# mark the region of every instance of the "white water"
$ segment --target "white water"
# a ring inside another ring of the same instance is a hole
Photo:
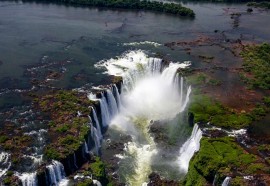
[[[98,134],[97,134],[99,138],[99,140],[102,140],[103,138],[101,130],[100,123],[99,123],[95,109],[92,107],[92,112],[94,121],[96,125],[96,129]]]
[[[17,175],[21,181],[23,186],[36,186],[37,184],[37,177],[36,172],[32,173],[27,173],[17,174]]]
[[[226,177],[223,182],[222,185],[223,186],[228,186],[231,179],[231,177]]]
[[[184,170],[186,173],[188,170],[189,162],[195,152],[199,150],[200,146],[200,140],[202,137],[202,132],[196,123],[193,128],[192,134],[191,135],[189,139],[184,143],[180,149],[180,155],[178,159],[178,164],[180,165],[180,169]]]
[[[65,179],[65,174],[63,165],[60,162],[53,160],[51,165],[46,166],[47,170],[48,168],[50,180],[50,185],[59,185],[61,181]]]
[[[121,102],[119,106],[119,114],[109,120],[110,127],[115,128],[132,136],[132,142],[127,143],[125,149],[126,155],[125,157],[132,157],[132,162],[128,162],[132,170],[124,173],[128,184],[133,186],[142,185],[147,179],[152,170],[151,159],[158,154],[158,150],[154,141],[149,133],[149,125],[151,120],[158,120],[171,119],[184,110],[188,102],[191,89],[189,86],[185,91],[182,78],[180,88],[179,85],[179,78],[176,74],[176,71],[180,68],[184,68],[190,64],[188,63],[170,63],[170,65],[162,70],[162,60],[158,58],[149,58],[143,51],[139,50],[140,51],[131,51],[118,58],[100,62],[95,66],[100,67],[104,67],[107,69],[106,73],[117,76],[123,76],[123,81],[122,90],[120,98]],[[106,107],[102,104],[102,120],[108,120]]]
[[[99,148],[101,147],[100,140],[101,140],[98,133],[99,133],[95,127],[93,125],[91,121],[89,122],[90,124],[91,132],[91,136],[93,140],[94,138],[95,146],[95,153],[98,154],[99,154]]]
[[[109,123],[111,118],[109,110],[108,105],[106,98],[102,92],[102,98],[98,101],[100,101],[101,114],[102,118],[102,125],[103,127],[107,127]]]
[[[113,85],[113,89],[115,93],[115,97],[117,104],[118,108],[120,108],[121,102],[119,91],[116,85],[114,83]]]
[[[85,140],[84,143],[84,149],[86,154],[90,153],[88,146]]]
[[[4,175],[5,175],[7,171],[8,171],[11,166],[11,162],[9,162],[10,156],[11,155],[5,152],[1,152],[0,155],[0,178]]]
[[[94,179],[93,182],[94,185],[98,186],[102,186],[102,185],[99,181]]]
[[[160,44],[155,42],[149,41],[145,41],[141,42],[135,42],[127,43],[123,43],[123,46],[132,46],[147,45],[151,45],[155,47],[158,47],[162,45]]]
[[[110,116],[111,118],[115,116],[118,112],[118,109],[116,100],[111,90],[109,89],[106,90],[107,96],[107,100],[109,101],[107,101],[110,114]]]

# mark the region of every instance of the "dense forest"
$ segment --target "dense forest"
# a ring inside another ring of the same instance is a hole
[[[180,16],[185,16],[194,17],[195,13],[191,9],[184,7],[180,4],[170,3],[157,2],[144,0],[143,1],[137,0],[23,0],[23,1],[44,2],[61,3],[70,4],[74,5],[74,4],[78,5],[93,6],[97,7],[114,8],[126,9],[143,10],[153,11],[160,12],[177,15]]]

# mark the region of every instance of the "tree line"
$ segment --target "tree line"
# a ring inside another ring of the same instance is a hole
[[[91,6],[109,8],[129,9],[136,10],[143,10],[159,12],[171,14],[179,16],[182,16],[195,17],[195,13],[191,9],[184,7],[180,4],[172,3],[166,3],[153,1],[143,0],[142,1],[138,0],[21,0],[24,2],[28,1],[39,2],[43,2],[62,3],[74,5],[80,5]]]

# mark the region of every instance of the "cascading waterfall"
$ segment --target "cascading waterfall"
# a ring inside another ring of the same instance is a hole
[[[231,179],[231,177],[226,177],[223,182],[222,185],[223,186],[228,186]]]
[[[130,157],[133,162],[127,162],[127,166],[131,166],[129,171],[123,171],[126,183],[133,186],[141,185],[147,180],[147,176],[151,173],[151,160],[158,152],[156,145],[149,132],[149,125],[151,120],[165,120],[172,119],[178,114],[184,110],[188,102],[191,89],[189,86],[184,92],[183,79],[181,78],[181,86],[179,89],[179,78],[176,72],[179,68],[186,68],[190,63],[171,63],[162,70],[162,60],[158,58],[149,58],[143,51],[139,50],[140,51],[131,51],[116,59],[111,59],[107,61],[102,61],[95,66],[100,67],[105,67],[109,75],[122,76],[123,80],[122,90],[120,97],[121,103],[118,114],[113,119],[109,120],[110,127],[115,128],[132,136],[132,141],[126,144],[125,153],[126,151],[126,157]],[[107,112],[105,107],[101,105],[102,119],[108,121],[106,116]],[[198,132],[193,132],[197,134]]]
[[[76,154],[74,152],[73,155],[73,159],[75,168],[78,169],[77,162]]]
[[[0,179],[3,175],[7,174],[6,173],[9,169],[11,165],[11,162],[9,162],[10,156],[10,154],[5,152],[1,152],[0,155]]]
[[[94,138],[95,146],[95,153],[98,154],[99,154],[99,148],[101,147],[100,140],[101,140],[98,134],[98,131],[97,130],[93,125],[91,121],[89,122],[91,129],[91,136],[93,140]]]
[[[93,181],[93,185],[94,184],[97,186],[102,186],[102,185],[99,181],[94,179]]]
[[[109,122],[110,122],[110,114],[107,101],[105,95],[104,97],[104,93],[100,94],[102,95],[102,98],[98,101],[100,101],[101,114],[102,118],[102,125],[103,127],[107,127]]]
[[[90,153],[88,146],[85,140],[84,143],[84,150],[86,154]]]
[[[199,150],[200,146],[200,140],[202,137],[202,132],[196,123],[193,128],[192,134],[191,135],[189,139],[184,143],[180,149],[180,155],[178,159],[178,163],[180,166],[180,168],[186,172],[188,171],[189,162],[195,152]]]
[[[91,106],[92,110],[93,120],[91,121],[94,121],[96,126],[97,133],[99,140],[102,140],[103,138],[100,125],[96,112],[94,108],[92,107]]]
[[[65,177],[64,167],[60,162],[53,160],[51,165],[46,166],[47,169],[49,173],[50,185],[59,185],[61,181],[62,181],[66,178]]]
[[[111,90],[109,89],[106,90],[107,96],[107,98],[108,102],[107,100],[110,116],[111,118],[117,114],[118,113],[118,109],[116,100]]]
[[[215,174],[214,179],[212,185],[213,186],[217,185],[216,184],[217,176],[217,174]]]
[[[18,174],[17,175],[21,181],[23,186],[34,186],[38,185],[37,182],[37,176],[36,172],[32,173],[28,173]]]
[[[102,123],[102,127],[107,127],[110,122],[114,116],[118,113],[120,102],[120,97],[118,89],[114,84],[110,89],[106,89],[104,94],[104,92],[101,93],[101,98],[99,99],[95,98],[97,97],[93,94],[91,92],[88,96],[89,99],[92,100],[96,101],[97,100],[100,102],[101,115]],[[98,129],[100,128],[96,113],[93,107],[92,106],[94,120],[96,125],[97,125],[97,131],[102,131]],[[102,140],[102,136],[101,132],[100,133],[99,135]],[[105,95],[106,92],[106,97]]]
[[[116,85],[114,83],[113,85],[113,92],[115,96],[115,98],[118,108],[120,108],[121,102],[119,91]]]

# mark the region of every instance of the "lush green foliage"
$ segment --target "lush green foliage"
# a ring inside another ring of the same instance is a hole
[[[8,139],[8,137],[4,135],[1,135],[0,138],[0,143],[5,143]]]
[[[189,107],[189,112],[193,113],[195,117],[194,118],[195,122],[201,122],[205,123],[209,122],[217,126],[223,127],[226,128],[235,128],[237,129],[242,128],[247,126],[251,123],[252,119],[249,115],[240,113],[235,113],[224,107],[220,104],[218,102],[214,101],[209,97],[205,95],[193,95],[191,103]]]
[[[244,68],[245,72],[242,76],[247,83],[252,87],[250,88],[259,88],[269,90],[270,88],[270,45],[265,43],[264,44],[255,46],[251,45],[245,47],[241,54],[244,60]]]
[[[83,142],[86,136],[89,132],[90,128],[88,124],[89,120],[88,116],[91,110],[89,108],[93,103],[86,98],[86,96],[72,91],[59,91],[53,94],[47,95],[37,100],[38,104],[43,111],[49,113],[51,117],[52,121],[48,123],[49,129],[49,134],[54,137],[51,144],[50,144],[45,147],[45,156],[50,159],[54,159],[58,160],[65,157],[71,153],[77,150]],[[80,112],[80,114],[77,113]]]
[[[76,184],[76,186],[93,186],[94,185],[92,180],[91,179],[88,179],[84,180]]]
[[[206,85],[204,84],[215,86],[221,85],[221,81],[220,81],[216,79],[211,78],[211,77],[204,73],[200,72],[201,73],[197,73],[192,75],[187,78],[187,83],[193,85],[197,86],[198,85]]]
[[[194,156],[190,162],[189,170],[184,183],[186,185],[205,185],[206,181],[212,183],[216,174],[220,176],[219,185],[221,180],[223,180],[226,175],[232,171],[236,170],[242,173],[248,173],[248,174],[256,172],[258,169],[262,169],[262,165],[258,163],[256,165],[256,160],[255,156],[246,153],[241,147],[237,145],[233,138],[226,137],[220,138],[212,138],[214,139],[204,137],[201,141],[200,151]],[[252,166],[252,168],[249,167]]]
[[[72,4],[83,5],[101,7],[113,8],[130,9],[147,10],[160,12],[172,14],[180,16],[186,16],[193,17],[195,16],[194,12],[190,9],[182,6],[181,4],[171,3],[166,3],[153,1],[143,0],[142,1],[138,0],[23,0],[25,1],[50,2],[61,3]]]
[[[113,185],[110,181],[110,176],[109,178],[106,174],[105,167],[106,167],[105,165],[99,157],[96,157],[93,162],[85,164],[83,167],[84,170],[83,170],[82,174],[86,177],[94,177],[92,178],[100,181],[102,185]],[[75,185],[80,186],[93,185],[92,182],[92,180],[88,178],[81,180]]]
[[[95,162],[90,165],[90,169],[93,175],[93,177],[99,180],[106,178],[105,169],[105,165],[98,156],[95,160]]]

